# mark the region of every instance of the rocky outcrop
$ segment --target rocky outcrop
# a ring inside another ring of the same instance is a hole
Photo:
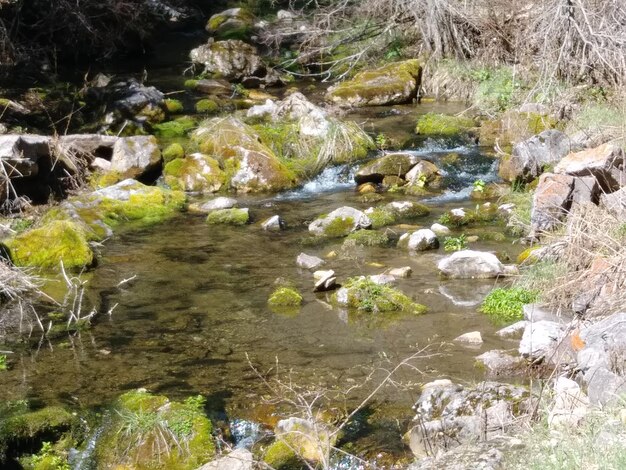
[[[514,181],[529,182],[540,175],[548,168],[556,164],[572,150],[572,144],[568,136],[562,132],[557,130],[551,129],[543,132],[517,144],[513,148],[512,155],[503,157],[500,161],[499,168],[499,176],[506,181],[512,182]]]
[[[393,63],[377,69],[358,73],[353,79],[345,81],[330,88],[325,96],[328,101],[342,107],[356,107],[408,103],[416,98],[421,79],[421,66],[418,60],[408,60],[403,62]]]
[[[462,279],[473,278],[491,278],[513,273],[515,271],[513,267],[503,265],[493,253],[483,252],[469,250],[458,251],[443,259],[438,264],[438,269],[445,277]]]

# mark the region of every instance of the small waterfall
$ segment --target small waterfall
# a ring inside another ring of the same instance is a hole
[[[326,167],[322,172],[299,188],[291,191],[286,192],[277,196],[276,199],[285,200],[307,198],[323,193],[337,191],[351,188],[355,186],[354,175],[356,170],[355,166],[345,165]]]

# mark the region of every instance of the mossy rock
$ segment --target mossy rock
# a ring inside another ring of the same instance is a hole
[[[184,108],[183,104],[180,100],[172,99],[165,99],[164,102],[165,106],[167,110],[170,114],[179,114],[183,112]]]
[[[172,143],[163,150],[162,154],[164,162],[167,163],[176,159],[181,159],[185,157],[185,151],[182,145],[178,143]]]
[[[89,244],[87,235],[83,226],[70,220],[56,220],[26,231],[6,241],[5,245],[8,249],[12,261],[16,266],[25,267],[37,267],[47,269],[59,269],[61,264],[68,269],[79,269],[90,266],[94,263],[95,258],[94,253]]]
[[[200,99],[195,105],[195,109],[197,113],[202,114],[214,114],[218,112],[220,108],[218,104],[214,100],[210,99]]]
[[[471,129],[477,127],[473,119],[465,117],[433,113],[427,113],[419,118],[416,129],[417,133],[424,136],[432,136],[453,137],[466,136],[470,133]]]
[[[342,306],[373,313],[400,312],[415,314],[420,314],[425,313],[426,307],[415,302],[397,289],[387,286],[380,285],[368,278],[364,277],[358,277],[349,279],[340,290],[333,294],[332,298],[334,302]]]
[[[189,79],[184,82],[184,87],[193,90],[195,90],[198,85],[198,79]]]
[[[246,225],[249,221],[249,210],[246,208],[234,208],[230,209],[224,209],[213,211],[207,216],[206,223],[210,225],[232,225],[239,226]]]
[[[532,253],[535,251],[543,247],[539,245],[535,245],[530,247],[526,249],[518,255],[517,260],[517,264],[532,264],[538,261],[538,258]]]
[[[381,207],[377,207],[372,211],[367,214],[372,223],[372,228],[376,229],[405,222],[409,222],[422,217],[426,216],[430,214],[430,209],[426,206],[417,202],[407,201],[402,202],[393,202]]]
[[[263,462],[271,468],[275,470],[301,470],[306,467],[306,466],[291,447],[285,442],[281,440],[277,440],[267,448],[263,457]]]
[[[482,145],[492,146],[497,142],[500,148],[509,153],[512,151],[512,144],[525,140],[546,130],[558,128],[560,123],[553,116],[529,112],[521,112],[514,110],[510,110],[503,114],[496,120],[483,121],[479,130],[479,140]]]
[[[194,469],[213,459],[215,455],[215,445],[212,435],[212,425],[203,412],[204,400],[200,397],[189,398],[183,402],[172,402],[163,396],[154,395],[139,390],[126,393],[119,398],[101,435],[97,442],[95,452],[98,468],[130,468],[140,470],[156,470],[160,469],[183,470]]]
[[[226,175],[221,169],[218,161],[211,157],[203,154],[194,154],[184,158],[178,158],[167,163],[164,168],[163,172],[166,184],[172,189],[205,193],[218,191],[226,182]]]
[[[248,40],[253,30],[255,19],[254,15],[248,10],[244,8],[233,8],[211,16],[205,27],[208,33],[220,40],[227,40],[231,39],[240,40]]]
[[[287,287],[280,287],[271,294],[268,300],[268,304],[271,309],[280,313],[288,313],[297,312],[302,303],[303,299],[302,295],[298,291],[293,288]]]
[[[344,244],[345,247],[347,242],[353,243],[358,246],[377,247],[381,247],[388,246],[390,242],[389,238],[386,233],[374,230],[359,230],[348,235]]]
[[[446,212],[438,219],[438,223],[447,226],[453,226],[458,227],[480,225],[494,222],[499,220],[500,216],[497,210],[497,205],[486,203],[474,209],[461,209],[463,210],[454,209]]]
[[[170,138],[183,137],[190,131],[196,127],[197,123],[193,118],[187,116],[183,116],[174,120],[155,125],[154,130],[156,135],[163,138]]]
[[[71,430],[77,423],[77,419],[73,414],[61,407],[52,406],[33,411],[28,410],[27,405],[20,402],[19,406],[0,406],[0,465],[8,455],[14,455],[18,453],[33,452],[38,451],[44,441],[56,441],[65,433]]]
[[[405,61],[388,64],[378,69],[360,72],[351,79],[330,88],[326,95],[326,100],[343,107],[351,107],[398,104],[411,102],[417,95],[417,90],[421,80],[421,66],[418,60],[412,59]]]

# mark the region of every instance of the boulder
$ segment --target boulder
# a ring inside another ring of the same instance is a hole
[[[430,228],[436,234],[441,236],[448,235],[451,233],[450,229],[447,227],[443,225],[438,223],[434,223]]]
[[[408,184],[410,185],[422,187],[434,187],[438,186],[441,178],[441,175],[437,166],[430,162],[425,160],[421,160],[406,174],[405,178]]]
[[[552,428],[563,427],[570,428],[579,425],[586,415],[589,408],[589,399],[582,391],[579,385],[575,382],[565,377],[560,377],[556,379],[553,389],[554,391],[554,400],[548,412],[548,425]]]
[[[426,216],[430,213],[430,209],[423,204],[411,201],[394,201],[383,206],[375,208],[370,208],[365,211],[372,223],[372,227],[376,229],[406,221],[410,222],[416,219]]]
[[[425,136],[455,138],[464,137],[466,138],[471,136],[473,130],[476,126],[475,121],[469,117],[444,114],[428,113],[419,117],[416,129],[416,133]]]
[[[252,31],[254,25],[255,19],[254,15],[245,8],[232,8],[215,14],[210,17],[206,26],[206,31],[211,35],[220,39],[244,39],[248,37]]]
[[[401,312],[409,314],[421,314],[426,311],[426,307],[415,302],[400,291],[387,285],[383,285],[376,283],[389,278],[385,277],[374,280],[369,277],[360,276],[348,279],[344,285],[333,296],[333,302],[341,306],[375,314],[381,314],[391,312]]]
[[[605,144],[595,148],[569,154],[556,165],[554,172],[558,174],[581,177],[588,176],[593,176],[598,182],[601,188],[604,192],[609,193],[617,190],[626,183],[626,175],[624,172],[624,150],[617,146],[612,144]]]
[[[156,138],[152,136],[133,136],[119,139],[115,142],[111,159],[111,171],[118,173],[121,179],[125,179],[129,178],[155,180],[162,164],[162,158]]]
[[[275,215],[262,222],[262,226],[263,230],[267,231],[276,232],[283,230],[285,227],[285,222],[279,215]]]
[[[232,208],[230,209],[223,209],[212,211],[207,215],[206,223],[210,225],[227,225],[240,226],[245,225],[250,221],[249,208]]]
[[[588,326],[581,328],[580,337],[585,346],[577,353],[578,368],[583,375],[590,401],[595,404],[617,403],[620,395],[626,394],[626,382],[623,375],[626,370],[626,312],[614,314]]]
[[[227,455],[205,464],[195,470],[254,470],[254,463],[253,454],[248,450],[244,448],[237,448]]]
[[[344,206],[336,209],[327,215],[318,218],[309,225],[309,231],[317,236],[324,236],[333,238],[346,236],[350,233],[358,229],[367,229],[373,224],[366,214],[361,211],[348,206]]]
[[[600,197],[600,205],[605,209],[610,212],[621,221],[626,221],[626,187],[624,187],[612,193],[606,194],[603,193]]]
[[[424,457],[427,453],[427,449],[436,449],[440,447],[451,448],[463,444],[491,438],[513,428],[518,417],[530,409],[528,393],[524,388],[495,382],[482,382],[471,388],[465,388],[448,380],[437,380],[423,386],[421,394],[414,407],[416,415],[414,419],[415,425],[408,433],[409,444],[416,457]]]
[[[258,54],[255,47],[239,40],[213,41],[211,38],[207,43],[196,48],[190,52],[191,62],[204,66],[204,73],[209,74],[213,74],[230,81],[241,81],[247,77],[264,77],[267,73],[267,68]]]
[[[421,83],[421,66],[418,60],[408,60],[403,62],[393,63],[377,69],[358,73],[353,79],[345,81],[330,88],[325,96],[328,101],[341,107],[355,107],[409,103],[417,97],[418,88]]]
[[[408,235],[407,233],[400,238],[400,243],[404,243],[403,237],[409,237],[406,241],[408,249],[412,251],[424,251],[439,248],[439,241],[435,233],[429,229],[420,229]]]
[[[455,338],[454,341],[471,345],[479,345],[483,343],[482,334],[478,331],[473,331],[461,335]]]
[[[324,260],[318,257],[305,254],[306,253],[300,253],[297,258],[296,263],[299,267],[305,269],[314,270],[325,264]]]
[[[566,331],[564,325],[555,322],[542,320],[527,323],[522,339],[519,346],[519,353],[528,359],[533,362],[540,362],[544,360],[550,360],[552,355],[556,350]]]
[[[385,176],[396,176],[403,179],[407,173],[420,161],[419,157],[408,153],[398,153],[389,153],[373,161],[366,164],[359,169],[354,177],[357,184],[362,184],[368,182],[378,184],[382,183]]]
[[[536,190],[533,196],[533,203],[531,213],[531,235],[535,235],[552,230],[559,226],[567,215],[571,207],[575,178],[571,176],[563,174],[544,173],[541,176]]]
[[[509,352],[502,350],[490,350],[476,357],[476,361],[481,367],[485,369],[487,376],[492,377],[512,377],[522,375],[526,372],[526,361],[520,356],[510,354]]]
[[[217,160],[208,155],[201,153],[195,153],[183,158],[177,158],[167,163],[164,168],[163,172],[165,183],[173,189],[197,193],[213,193],[219,191],[225,183],[226,177]]]
[[[556,164],[572,150],[572,144],[568,136],[559,130],[551,129],[543,132],[517,144],[513,147],[512,156],[503,157],[500,161],[499,170],[500,177],[506,181],[512,182],[514,181],[529,182],[541,175],[547,168]]]
[[[492,278],[511,273],[511,270],[500,262],[496,256],[492,253],[469,250],[462,250],[456,252],[451,255],[444,258],[438,263],[438,269],[445,277],[462,279],[473,278]]]

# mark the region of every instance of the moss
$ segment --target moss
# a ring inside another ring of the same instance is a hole
[[[247,209],[234,208],[230,209],[224,209],[213,211],[207,216],[206,223],[212,225],[217,225],[221,224],[242,226],[249,222],[249,213]]]
[[[184,158],[185,154],[184,149],[181,144],[177,143],[172,143],[167,147],[163,150],[162,154],[164,162],[167,163],[172,161],[176,159],[180,159]]]
[[[203,397],[193,397],[181,402],[171,402],[165,397],[150,394],[144,391],[132,391],[120,397],[115,405],[114,410],[96,445],[96,455],[99,466],[103,468],[126,468],[130,466],[136,469],[166,469],[181,470],[194,469],[212,459],[215,454],[215,446],[212,436],[212,425],[203,413],[204,401]]]
[[[372,223],[372,228],[376,229],[379,228],[400,223],[404,221],[411,221],[415,219],[429,215],[430,209],[426,206],[419,203],[411,202],[410,207],[403,208],[402,210],[397,209],[391,204],[376,208],[370,213],[368,215]]]
[[[494,203],[489,205],[478,206],[474,209],[463,209],[464,215],[460,216],[455,214],[451,211],[447,211],[439,217],[438,222],[439,223],[446,226],[453,226],[457,227],[481,225],[491,223],[501,218]]]
[[[280,287],[274,291],[271,295],[268,300],[268,304],[272,307],[297,307],[301,305],[303,298],[301,294],[296,290],[292,288],[286,287]]]
[[[5,242],[13,262],[17,266],[27,266],[46,268],[59,268],[61,261],[67,269],[78,269],[92,265],[94,261],[94,254],[88,242],[87,236],[83,227],[75,222],[67,220],[57,220],[19,234]]]
[[[99,189],[114,185],[124,179],[123,175],[117,171],[108,171],[106,172],[99,172],[93,173],[90,177],[90,186],[94,189]]]
[[[329,224],[325,226],[324,231],[324,236],[330,238],[336,238],[343,237],[351,233],[354,227],[354,219],[351,217],[335,217]]]
[[[518,255],[517,259],[517,263],[519,264],[526,263],[528,264],[536,262],[537,260],[535,256],[533,256],[533,252],[541,247],[540,245],[536,245],[528,248]]]
[[[199,80],[195,79],[189,79],[184,82],[184,87],[192,90],[196,89]]]
[[[169,162],[165,165],[163,173],[165,178],[165,182],[172,188],[196,192],[214,192],[219,190],[222,186],[226,178],[217,161],[209,156],[203,155],[195,155],[185,158],[178,158]]]
[[[28,411],[27,405],[11,409],[3,409],[0,418],[0,463],[7,453],[14,453],[14,450],[32,446],[36,442],[40,442],[44,440],[56,440],[64,433],[70,430],[75,423],[76,419],[71,413],[61,407],[53,406],[34,411]]]
[[[271,468],[277,470],[302,470],[303,464],[294,451],[288,444],[281,440],[277,440],[266,449],[263,459],[264,463],[268,465]]]
[[[381,247],[389,245],[390,240],[386,233],[373,230],[359,230],[348,235],[346,241],[353,241],[356,245],[372,247],[376,246]]]
[[[483,302],[480,308],[480,312],[487,314],[493,320],[498,323],[511,323],[523,319],[523,305],[536,302],[538,298],[538,291],[531,291],[521,288],[496,288],[490,292]]]
[[[181,101],[174,99],[166,99],[165,98],[164,103],[168,112],[172,114],[178,114],[183,112],[184,108],[184,107]]]
[[[416,132],[421,135],[430,136],[438,136],[453,137],[467,134],[468,130],[476,126],[475,122],[469,118],[450,115],[431,113],[427,113],[419,118],[417,123]]]
[[[210,99],[200,99],[195,105],[195,109],[197,113],[204,114],[216,114],[219,110],[219,106],[214,100]]]
[[[163,138],[168,138],[183,137],[192,129],[196,126],[196,122],[192,117],[184,116],[171,121],[165,122],[154,126],[155,134]]]
[[[360,277],[356,278],[350,278],[343,287],[347,293],[347,306],[358,310],[375,313],[394,312],[400,312],[416,314],[420,314],[425,313],[426,307],[415,302],[398,290],[387,286],[380,285],[365,277]],[[333,300],[337,303],[337,292],[333,296]]]

